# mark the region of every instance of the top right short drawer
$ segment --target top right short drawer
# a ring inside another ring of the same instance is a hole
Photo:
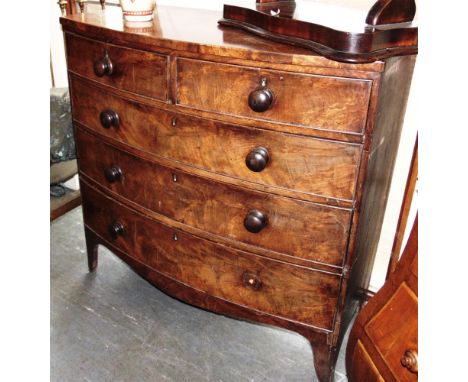
[[[322,130],[360,134],[364,131],[372,83],[370,80],[295,73],[282,71],[240,66],[183,58],[179,58],[177,66],[177,101],[179,105],[207,111],[267,121],[299,125]]]

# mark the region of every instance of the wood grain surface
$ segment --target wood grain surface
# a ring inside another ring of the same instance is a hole
[[[380,373],[366,349],[363,345],[361,341],[358,340],[352,360],[354,371],[357,374],[362,378],[362,381],[371,382],[386,382]]]
[[[373,123],[374,127],[369,150],[369,162],[367,167],[359,218],[361,223],[356,234],[356,244],[354,252],[355,261],[353,267],[353,274],[350,279],[349,298],[358,291],[367,289],[369,284],[380,235],[399,143],[407,99],[409,92],[415,61],[414,55],[404,57],[396,57],[389,59],[380,85],[383,89],[379,92],[377,110]]]
[[[377,293],[364,307],[357,317],[349,336],[346,359],[349,382],[360,382],[366,380],[367,376],[371,374],[378,377],[369,380],[405,382],[414,382],[418,380],[418,217],[416,216],[408,241],[395,271],[391,273],[384,285]],[[409,361],[405,359],[408,353],[411,354]],[[360,355],[366,353],[365,359]]]
[[[413,20],[416,13],[416,5],[415,0],[378,0],[369,11],[365,22],[370,25],[380,25],[400,23],[410,22]]]
[[[67,51],[67,63],[69,71],[77,73],[94,80],[110,86],[164,101],[167,99],[167,70],[168,60],[166,56],[95,41],[80,37],[66,32],[65,36]],[[112,63],[113,67],[113,71],[111,75],[106,75],[99,77],[95,74],[93,68],[96,61],[104,58],[106,54]]]
[[[361,31],[352,31],[348,30],[349,25],[344,26],[343,30],[331,28],[327,26],[307,21],[307,15],[301,15],[298,10],[296,17],[280,17],[274,16],[267,12],[263,13],[247,7],[224,4],[223,18],[219,22],[223,25],[236,27],[267,39],[310,49],[332,60],[355,63],[367,63],[396,56],[411,55],[417,54],[418,48],[418,28],[413,25],[400,24],[377,26],[373,28],[367,28],[363,19]],[[400,20],[407,16],[402,10],[404,3],[410,2],[405,0],[395,0],[395,5],[390,12],[392,16],[386,15],[369,14],[367,21],[385,24]],[[403,17],[395,16],[398,10]]]
[[[74,119],[102,135],[158,156],[185,163],[198,168],[260,184],[303,192],[325,197],[353,201],[362,151],[361,145],[328,141],[289,134],[285,134],[221,123],[165,111],[130,101],[71,77],[71,82],[74,111]],[[271,159],[265,170],[257,173],[248,169],[245,163],[246,156],[259,145],[268,148]],[[105,129],[101,125],[99,119],[100,112],[109,109],[115,111],[119,116],[120,124],[118,128]]]
[[[85,182],[81,181],[83,200],[83,212],[86,224],[105,239],[155,270],[188,285],[222,299],[246,306],[255,306],[255,309],[325,329],[332,327],[340,281],[338,276],[294,266],[235,250],[189,235],[146,218],[108,198],[91,187]],[[123,234],[115,239],[108,233],[108,226],[117,220],[124,228]],[[260,285],[254,289],[245,278],[245,274],[258,278]]]
[[[217,183],[173,169],[143,160],[105,144],[93,135],[77,128],[76,132],[77,150],[80,161],[80,172],[86,175],[108,189],[144,207],[183,223],[215,234],[297,257],[338,266],[342,265],[346,249],[350,224],[351,210],[329,207],[323,205],[270,195],[241,188]],[[258,233],[250,233],[244,226],[243,221],[250,210],[260,210],[267,218],[267,226]],[[105,170],[117,166],[123,174],[120,181],[110,182],[106,179]]]
[[[129,44],[133,47],[150,51],[159,51],[164,50],[168,52],[177,51],[187,54],[223,56],[231,59],[248,59],[255,62],[280,63],[287,63],[310,67],[325,68],[350,69],[354,71],[362,71],[381,72],[385,64],[381,61],[358,65],[333,61],[319,55],[310,50],[270,41],[233,28],[219,26],[218,22],[222,17],[222,11],[210,11],[203,9],[176,7],[157,5],[152,30],[142,33],[135,32],[123,22],[121,12],[106,12],[103,18],[100,7],[89,4],[84,15],[78,14],[70,15],[60,20],[64,30],[112,43]]]
[[[85,226],[85,234],[87,239],[88,259],[97,259],[98,246],[103,245],[107,247],[142,277],[167,294],[184,302],[218,313],[232,317],[275,326],[294,331],[301,334],[311,343],[314,356],[313,360],[319,381],[332,381],[333,377],[336,349],[330,342],[331,338],[329,331],[269,314],[219,298],[180,282],[153,269],[143,262],[138,260],[119,249],[114,242],[107,241],[88,226]]]
[[[151,31],[136,31],[123,24],[121,12],[89,12],[60,19],[66,35],[72,107],[78,145],[78,157],[84,204],[84,218],[90,271],[97,268],[97,243],[108,246],[142,276],[172,296],[212,311],[296,330],[311,342],[319,381],[332,382],[338,347],[346,329],[356,291],[367,286],[379,235],[415,57],[399,58],[359,65],[332,61],[303,49],[267,41],[235,29],[217,26],[221,13],[158,6]],[[266,106],[266,112],[252,111]],[[245,161],[253,156],[258,163]]]
[[[362,133],[365,125],[369,100],[371,81],[308,75],[301,75],[284,72],[210,63],[206,61],[187,59],[179,59],[177,67],[177,104],[220,113],[239,115],[262,120],[274,120],[287,123],[304,125],[322,129],[358,133]],[[270,109],[262,113],[258,113],[250,109],[247,101],[250,93],[258,87],[262,78],[267,78],[267,87],[274,93],[274,101]]]

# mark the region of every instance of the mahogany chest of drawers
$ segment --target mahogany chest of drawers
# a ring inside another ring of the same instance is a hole
[[[229,316],[283,327],[303,334],[312,345],[316,370],[320,381],[332,381],[338,347],[361,290],[367,286],[381,224],[414,61],[412,55],[366,64],[347,64],[335,62],[301,49],[267,41],[230,28],[217,27],[218,13],[159,6],[152,30],[134,31],[124,26],[121,20],[93,12],[61,18],[65,39],[90,271],[97,267],[97,245],[105,245],[156,287],[184,302]]]

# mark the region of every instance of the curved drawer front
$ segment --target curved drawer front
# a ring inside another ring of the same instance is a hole
[[[91,79],[116,88],[164,101],[167,101],[167,69],[168,61],[167,56],[117,46],[94,41],[79,37],[75,35],[66,33],[65,38],[67,50],[67,62],[69,70]],[[95,70],[102,71],[97,76]]]
[[[365,126],[372,82],[368,80],[354,79],[294,73],[237,66],[190,59],[179,58],[177,66],[177,104],[203,110],[236,115],[246,117],[302,125],[320,129],[362,134]],[[257,103],[257,107],[267,109],[263,111],[255,111],[256,106],[249,106],[249,97]],[[272,99],[264,99],[269,91]]]
[[[77,153],[80,160],[80,171],[101,185],[142,206],[172,219],[199,229],[248,244],[289,255],[341,267],[348,238],[351,214],[349,209],[336,208],[267,194],[212,181],[140,159],[103,143],[91,134],[76,128]],[[253,215],[253,211],[260,212],[264,218],[264,225]],[[253,224],[254,228],[260,228],[260,232],[254,233],[248,230],[249,224]]]
[[[339,290],[340,276],[329,274],[291,265],[229,248],[176,230],[149,219],[113,201],[82,182],[84,223],[105,239],[131,256],[136,258],[155,270],[192,287],[219,298],[263,312],[326,329],[332,328]],[[118,235],[113,234],[108,228],[119,224],[121,229]]]
[[[410,382],[418,380],[417,373],[411,372],[402,365],[402,357],[409,348],[417,353],[418,345],[418,297],[405,281],[403,282],[383,305],[380,310],[372,315],[370,321],[365,325],[364,329],[371,343],[380,355],[389,368],[396,381],[403,382]],[[395,312],[404,313],[404,325],[401,325],[401,321]]]
[[[362,145],[335,142],[263,130],[223,124],[179,114],[169,113],[159,109],[129,101],[72,78],[72,90],[74,119],[81,123],[106,136],[151,153],[209,171],[265,185],[344,200],[353,200],[362,149]],[[264,147],[268,152],[269,158],[264,168],[257,172],[247,168],[246,159],[258,147]],[[118,115],[119,125],[104,128],[100,121],[101,113],[111,111]]]

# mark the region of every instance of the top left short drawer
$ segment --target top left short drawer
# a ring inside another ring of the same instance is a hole
[[[112,87],[163,101],[167,101],[167,77],[168,57],[164,55],[138,50],[121,47],[80,37],[68,33],[65,35],[66,43],[68,70]]]

